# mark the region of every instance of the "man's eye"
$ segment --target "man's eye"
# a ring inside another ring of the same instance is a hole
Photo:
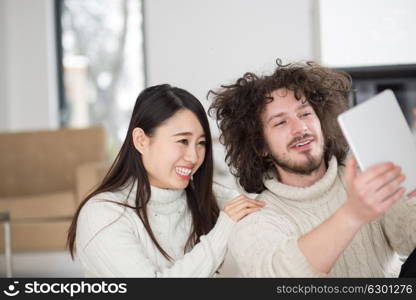
[[[283,121],[276,123],[274,126],[274,127],[279,126],[281,126],[285,124],[286,122],[287,121]]]

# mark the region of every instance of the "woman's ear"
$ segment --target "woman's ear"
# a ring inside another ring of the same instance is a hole
[[[134,146],[138,152],[139,151],[142,155],[145,152],[149,143],[149,138],[145,133],[140,127],[137,127],[133,129],[132,136]]]

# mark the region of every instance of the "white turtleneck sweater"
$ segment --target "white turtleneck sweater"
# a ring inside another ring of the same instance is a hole
[[[167,260],[159,251],[150,238],[141,221],[133,209],[124,207],[106,200],[124,203],[135,206],[136,185],[129,194],[130,187],[118,192],[108,192],[97,195],[90,199],[81,210],[78,220],[76,236],[76,252],[87,277],[206,277],[213,276],[223,260],[226,250],[227,240],[235,222],[221,211],[215,226],[208,234],[200,237],[200,242],[184,255],[184,248],[190,233],[192,224],[192,218],[186,202],[186,192],[182,190],[168,190],[151,187],[151,196],[148,206],[148,217],[153,232],[161,247],[172,257],[173,261]],[[217,198],[220,207],[227,201],[237,196],[238,192],[214,184],[214,193]]]
[[[240,221],[235,227],[229,241],[229,249],[240,270],[241,276],[250,277],[318,277],[327,275],[316,272],[310,265],[298,246],[298,239],[330,217],[347,199],[343,167],[338,167],[334,156],[330,161],[328,169],[324,177],[310,187],[303,188],[290,186],[280,183],[274,178],[264,180],[266,190],[256,198],[267,202],[266,206],[260,211],[252,214]],[[400,266],[400,261],[397,254],[408,256],[416,246],[416,198],[409,199],[403,198],[379,219],[363,226],[339,258],[329,274],[329,277],[386,277],[397,276]]]

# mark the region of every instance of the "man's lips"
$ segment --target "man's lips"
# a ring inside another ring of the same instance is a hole
[[[292,145],[288,148],[299,150],[309,149],[311,146],[312,142],[314,142],[314,138],[310,137],[312,138],[307,138],[299,140],[291,144]]]

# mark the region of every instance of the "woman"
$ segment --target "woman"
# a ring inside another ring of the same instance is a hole
[[[126,138],[116,159],[102,183],[82,202],[75,215],[68,234],[68,243],[72,258],[76,250],[86,276],[103,277],[206,277],[213,276],[225,257],[227,239],[235,223],[248,214],[258,210],[264,206],[263,202],[250,199],[242,195],[226,203],[222,212],[219,209],[216,198],[220,201],[230,200],[235,194],[230,190],[216,186],[213,194],[213,165],[211,136],[208,121],[203,107],[195,97],[183,89],[172,87],[166,84],[147,88],[137,98]]]

